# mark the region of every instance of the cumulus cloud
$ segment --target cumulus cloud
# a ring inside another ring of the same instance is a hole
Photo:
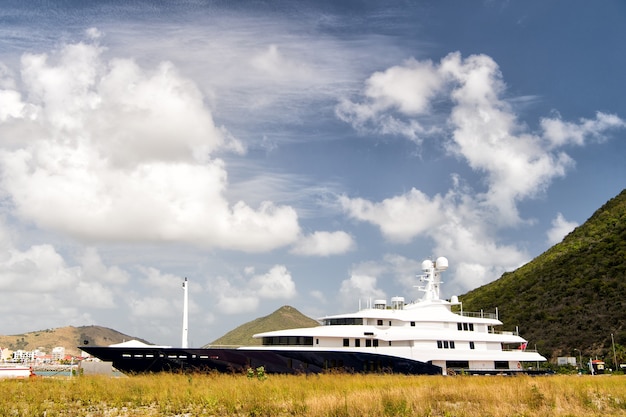
[[[346,253],[354,248],[355,244],[354,239],[347,233],[342,231],[332,232],[318,231],[306,236],[302,237],[294,246],[291,252],[299,255],[316,256],[327,256]]]
[[[270,299],[288,299],[294,297],[296,294],[296,289],[290,273],[284,265],[275,265],[266,274],[254,276],[250,281],[251,289],[257,293],[259,297]]]
[[[241,200],[232,204],[226,199],[227,175],[223,161],[211,156],[217,151],[244,152],[243,146],[225,128],[216,126],[200,92],[194,83],[180,75],[173,63],[163,62],[153,69],[145,69],[130,59],[114,59],[102,63],[102,48],[95,44],[79,43],[64,46],[56,56],[25,54],[22,59],[22,82],[25,94],[7,88],[0,93],[7,99],[7,106],[0,110],[0,137],[10,145],[0,152],[0,165],[3,170],[1,185],[14,204],[18,216],[42,227],[93,241],[110,240],[116,241],[185,242],[205,247],[216,247],[247,251],[264,251],[291,244],[300,234],[297,214],[293,208],[263,201],[255,209]],[[15,124],[21,124],[21,136],[15,136]]]
[[[557,213],[557,217],[552,220],[552,227],[546,232],[547,238],[547,244],[554,245],[561,242],[561,241],[566,235],[572,231],[579,225],[577,222],[567,221],[561,213]]]
[[[254,268],[245,268],[243,277],[219,277],[211,280],[209,284],[217,299],[217,309],[224,314],[240,314],[255,311],[263,299],[288,299],[297,295],[296,286],[288,269],[283,265],[274,265],[267,273],[257,274]]]
[[[444,218],[442,214],[441,197],[437,196],[431,199],[419,190],[411,189],[408,193],[383,200],[379,203],[375,203],[359,198],[349,198],[345,196],[340,196],[339,201],[345,212],[357,220],[369,222],[378,226],[385,237],[392,241],[406,243],[415,236],[442,222]]]
[[[360,300],[362,298],[367,299],[371,297],[380,298],[385,298],[385,292],[377,287],[377,278],[373,276],[358,274],[352,274],[349,279],[342,281],[340,288],[340,295],[344,304],[353,305],[356,300]]]
[[[439,130],[433,127],[427,128],[423,125],[422,118],[430,113],[431,103],[434,98],[439,95],[444,81],[438,73],[437,69],[430,60],[422,62],[411,59],[401,66],[395,66],[381,72],[376,72],[366,80],[363,95],[365,100],[362,104],[343,99],[336,109],[336,113],[339,118],[351,124],[358,130],[372,130],[385,134],[392,134],[406,136],[418,142],[423,135]]]
[[[601,140],[604,139],[603,133],[608,130],[622,128],[626,127],[626,122],[617,116],[600,112],[597,112],[595,119],[591,119],[581,118],[578,123],[563,121],[559,116],[555,118],[545,118],[541,119],[541,127],[543,132],[543,136],[548,142],[551,148],[554,148],[570,144],[581,146],[586,144],[589,139]]]
[[[386,133],[389,118],[403,117],[403,126],[419,125],[422,132],[429,131],[429,117],[446,117],[448,130],[441,136],[448,154],[466,162],[475,173],[483,176],[484,190],[464,188],[459,176],[453,176],[454,186],[448,193],[431,197],[416,189],[376,202],[341,195],[339,201],[345,212],[352,218],[376,225],[387,239],[408,244],[417,236],[427,236],[434,240],[437,251],[459,260],[453,280],[459,285],[463,282],[475,286],[496,278],[498,273],[520,265],[528,257],[523,249],[498,242],[498,231],[517,226],[525,221],[519,216],[518,203],[544,192],[554,179],[565,175],[575,162],[562,148],[567,144],[583,145],[590,138],[600,141],[608,130],[626,127],[626,122],[614,115],[597,113],[595,119],[581,119],[578,123],[564,122],[560,118],[540,119],[541,131],[535,134],[519,121],[505,98],[506,86],[497,63],[487,55],[474,55],[464,58],[458,53],[450,53],[438,63],[411,61],[374,74],[366,79],[361,102],[343,101],[337,107],[337,115],[358,130],[365,129]],[[415,140],[416,130],[409,129],[405,137]],[[555,228],[570,226],[556,220]]]
[[[124,283],[128,274],[117,267],[109,267],[104,264],[95,250],[89,249],[77,257],[77,262],[69,262],[50,244],[33,245],[23,249],[17,248],[11,237],[11,233],[4,224],[0,224],[0,255],[0,313],[12,318],[4,323],[5,330],[19,332],[57,327],[58,323],[80,325],[94,321],[92,314],[119,306],[115,288],[116,284]],[[24,328],[25,322],[30,328]],[[103,279],[100,283],[100,273]]]

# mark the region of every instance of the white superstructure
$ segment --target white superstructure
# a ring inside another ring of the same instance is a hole
[[[448,268],[448,259],[441,257],[435,261],[427,260],[422,263],[423,274],[420,278],[424,286],[418,288],[425,293],[421,300],[405,304],[403,297],[393,297],[389,306],[385,300],[375,300],[373,305],[354,313],[326,316],[321,319],[323,324],[317,327],[282,330],[257,334],[253,337],[263,339],[262,349],[277,351],[284,350],[373,353],[418,361],[441,367],[443,375],[450,370],[482,373],[514,371],[521,370],[525,363],[535,364],[547,360],[535,351],[527,349],[527,341],[514,332],[499,332],[494,329],[502,324],[495,313],[463,313],[461,304],[455,296],[449,301],[440,299],[441,273]],[[460,306],[460,312],[452,312],[452,305]]]

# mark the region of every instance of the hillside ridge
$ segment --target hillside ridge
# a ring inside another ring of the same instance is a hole
[[[241,325],[205,346],[215,345],[234,346],[239,346],[260,345],[263,341],[251,337],[256,333],[293,328],[312,327],[319,325],[317,321],[304,315],[295,308],[291,306],[286,305],[281,307],[269,315],[255,319]]]
[[[110,328],[93,325],[75,327],[71,326],[41,330],[12,335],[0,335],[0,347],[12,350],[22,350],[31,351],[39,348],[50,355],[54,347],[61,346],[66,349],[66,353],[75,356],[80,356],[81,350],[77,347],[84,344],[106,346],[112,344],[134,339],[147,343],[145,340],[122,333]]]
[[[559,356],[594,356],[612,358],[613,341],[617,352],[625,352],[624,357],[626,362],[626,301],[623,296],[626,292],[626,189],[599,208],[584,224],[574,229],[563,240],[515,271],[505,273],[499,279],[469,292],[459,297],[465,309],[499,309],[501,320],[508,329],[519,326],[520,334],[529,340],[529,346],[536,346],[541,353],[554,360]]]

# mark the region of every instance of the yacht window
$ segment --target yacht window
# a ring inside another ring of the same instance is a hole
[[[373,341],[373,345],[374,347],[378,347],[379,345],[379,341],[378,339],[374,339]]]
[[[349,345],[349,340],[348,338],[344,338],[343,341],[343,345],[344,347],[348,347]]]
[[[360,347],[360,339],[355,339],[355,347]]]
[[[437,341],[437,346],[440,350],[443,346],[443,342],[441,341]]]
[[[447,368],[460,369],[468,369],[469,367],[469,361],[446,361],[446,366]]]
[[[361,318],[334,318],[330,319],[326,319],[325,321],[325,325],[362,325],[363,323],[363,319]]]
[[[390,322],[389,320],[389,326],[393,325],[392,324],[391,320]]]
[[[412,327],[415,327],[415,322],[413,321],[411,321],[410,324]]]
[[[383,321],[384,320],[381,319],[377,320],[377,324],[378,326],[382,326],[383,325]]]
[[[313,346],[313,338],[304,336],[274,336],[272,337],[263,337],[262,344],[265,345],[306,345]]]
[[[473,341],[470,341],[469,344],[470,349],[473,349],[471,350],[475,349],[475,346]]]
[[[448,341],[444,341],[443,343],[444,345],[444,349],[448,349],[449,347],[449,343]]]
[[[366,339],[366,347],[371,347],[371,343],[372,343],[371,339]]]
[[[474,324],[472,323],[457,323],[457,329],[460,331],[474,331]]]
[[[451,349],[455,349],[455,343],[454,341],[450,341],[450,347]]]
[[[319,340],[320,339],[316,338],[316,344],[319,344]]]

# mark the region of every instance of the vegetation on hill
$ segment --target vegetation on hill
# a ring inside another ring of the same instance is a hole
[[[626,300],[624,296],[626,292],[626,189],[598,210],[582,225],[578,227],[557,244],[527,264],[512,272],[506,273],[499,279],[459,297],[465,310],[492,309],[498,306],[500,318],[508,329],[518,326],[521,335],[529,340],[529,347],[536,347],[543,354],[553,359],[559,356],[572,356],[586,360],[597,355],[613,366],[613,339],[615,343],[617,362],[626,363]]]
[[[41,330],[22,334],[5,336],[0,336],[0,347],[7,348],[14,351],[19,349],[28,351],[40,349],[49,354],[54,347],[61,346],[66,349],[66,353],[76,356],[80,356],[80,351],[78,347],[86,343],[90,345],[104,346],[129,340],[134,339],[140,340],[147,344],[146,341],[127,335],[105,327],[97,326],[84,326],[78,327],[68,326],[60,328]]]
[[[301,328],[318,326],[320,323],[304,315],[294,308],[290,306],[283,306],[269,315],[255,319],[236,328],[208,345],[218,345],[239,346],[260,345],[263,341],[251,337],[255,334],[269,331],[293,328]]]

